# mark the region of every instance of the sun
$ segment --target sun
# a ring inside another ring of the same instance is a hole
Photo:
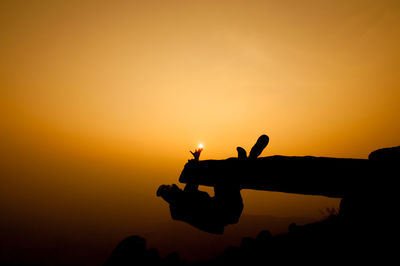
[[[201,142],[198,146],[199,149],[203,149],[204,146]]]

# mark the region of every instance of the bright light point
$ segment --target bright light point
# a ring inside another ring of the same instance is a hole
[[[203,149],[204,146],[201,142],[198,146],[199,149]]]

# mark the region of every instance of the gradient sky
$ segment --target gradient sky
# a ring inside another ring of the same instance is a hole
[[[191,149],[202,142],[205,146],[201,159],[220,159],[236,156],[235,148],[239,145],[249,150],[260,134],[268,134],[271,142],[262,155],[309,155],[366,158],[373,149],[400,145],[400,1],[319,1],[125,1],[2,1],[0,5],[0,49],[1,171],[0,204],[7,226],[24,217],[45,225],[63,223],[88,224],[110,214],[115,218],[111,224],[145,223],[152,218],[168,217],[168,209],[154,194],[158,184],[175,183]],[[268,213],[279,216],[301,215],[317,217],[319,208],[337,206],[337,200],[274,193],[245,191],[245,213]],[[135,210],[138,215],[128,214],[128,210]]]

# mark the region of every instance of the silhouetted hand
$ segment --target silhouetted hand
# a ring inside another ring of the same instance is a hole
[[[248,158],[251,159],[256,159],[262,152],[268,144],[269,142],[269,137],[266,135],[261,135],[258,139],[256,143],[252,148],[251,150]],[[237,147],[238,157],[240,159],[247,159],[247,154],[245,149],[241,147]]]
[[[191,160],[199,161],[199,159],[201,152],[203,149],[201,148],[198,149],[194,149],[196,150],[194,152],[190,151],[190,152],[194,157],[195,158]]]

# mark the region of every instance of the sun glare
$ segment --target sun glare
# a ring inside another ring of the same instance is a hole
[[[204,146],[201,142],[198,146],[199,149],[203,149]]]

